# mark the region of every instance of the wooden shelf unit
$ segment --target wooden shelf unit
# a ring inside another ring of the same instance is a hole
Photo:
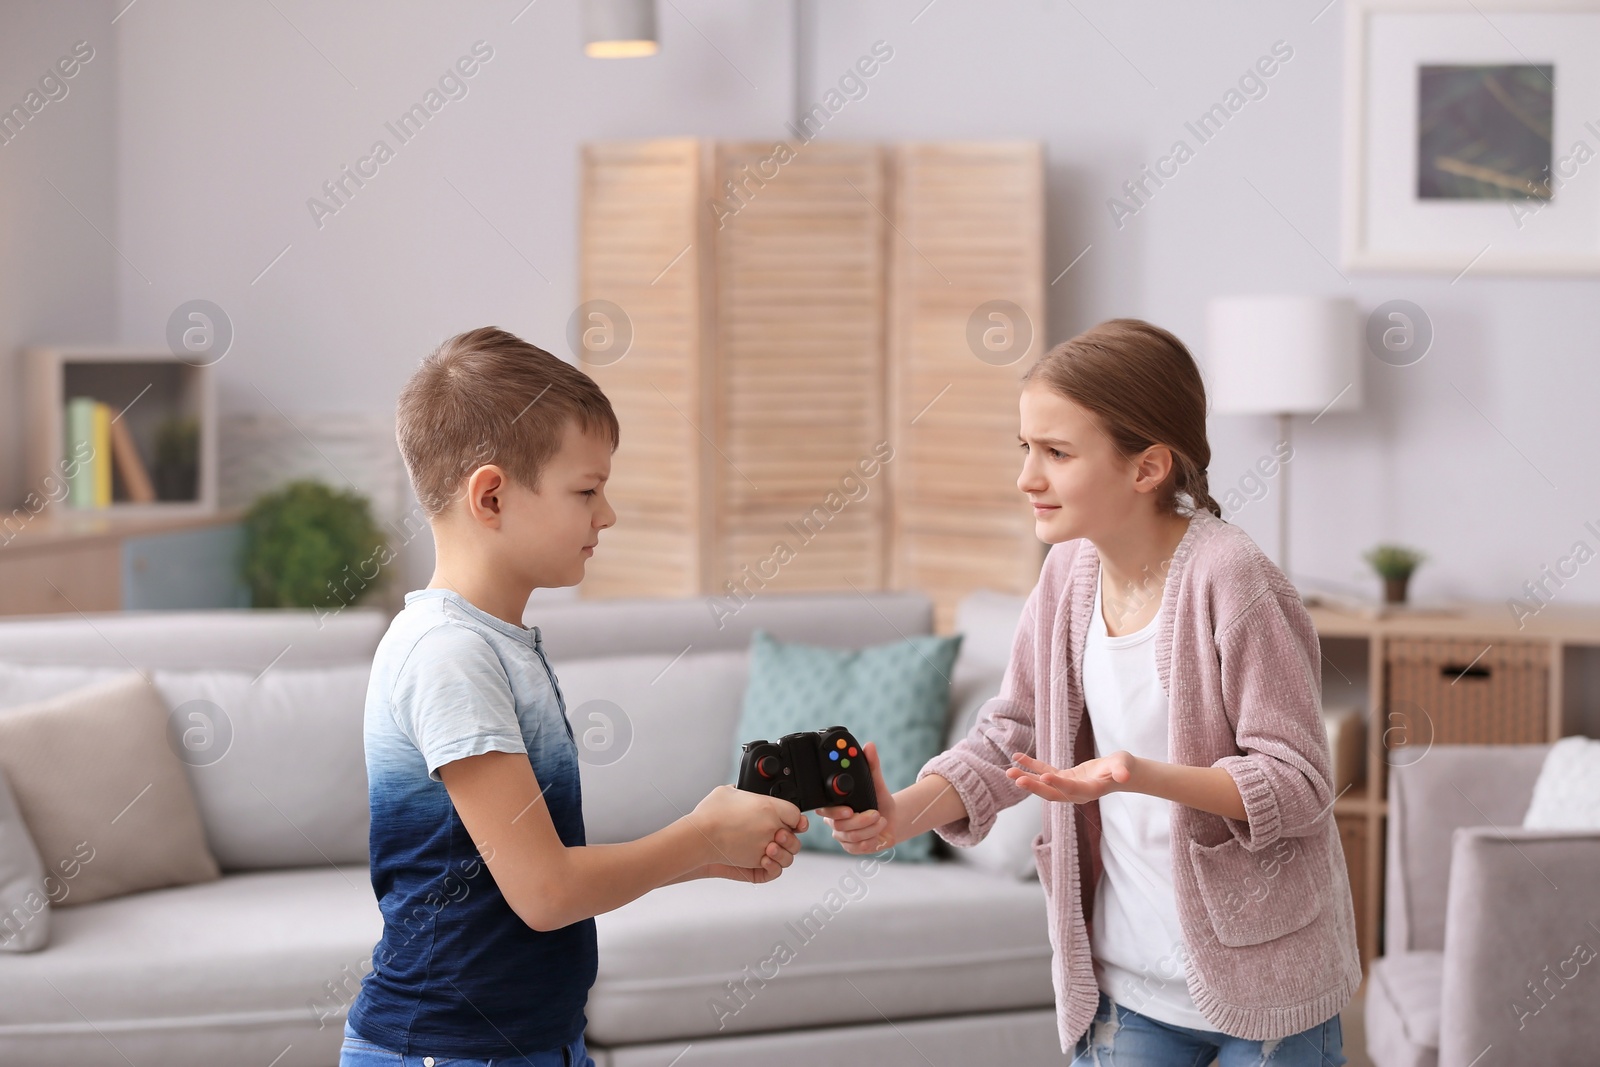
[[[24,395],[28,421],[24,459],[25,487],[30,503],[37,500],[48,510],[74,514],[114,514],[130,517],[204,516],[217,509],[218,431],[215,375],[212,365],[190,365],[166,350],[107,346],[33,347],[23,353]],[[156,477],[155,432],[162,415],[179,414],[195,418],[198,424],[196,496],[191,500],[159,500],[148,503],[115,500],[106,508],[77,508],[61,497],[54,487],[65,480],[65,402],[83,394],[108,404],[128,422],[143,462],[152,477]]]
[[[1544,663],[1546,671],[1520,670],[1518,676],[1525,691],[1508,693],[1505,704],[1514,711],[1529,699],[1543,702],[1537,730],[1509,724],[1528,743],[1548,742],[1573,733],[1600,735],[1600,607],[1550,605],[1520,625],[1503,605],[1472,603],[1406,610],[1385,617],[1369,618],[1314,604],[1307,605],[1322,644],[1324,704],[1328,706],[1347,701],[1360,702],[1366,710],[1366,775],[1333,804],[1345,844],[1363,965],[1381,952],[1387,769],[1393,763],[1421,758],[1436,734],[1442,743],[1464,743],[1433,723],[1446,724],[1452,709],[1400,706],[1394,695],[1393,655],[1399,650],[1415,651],[1418,642],[1433,642],[1452,650],[1450,667],[1478,665],[1454,684],[1487,685],[1495,675],[1476,673],[1500,651],[1515,665]],[[1467,664],[1454,664],[1464,651]],[[1499,728],[1488,736],[1505,735]],[[1481,708],[1472,712],[1481,721]]]

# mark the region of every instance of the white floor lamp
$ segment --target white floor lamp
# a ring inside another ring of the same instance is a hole
[[[1212,414],[1276,414],[1281,441],[1289,442],[1292,414],[1313,414],[1360,409],[1363,399],[1360,329],[1353,299],[1274,295],[1215,297],[1207,307],[1208,344],[1203,363]],[[1278,527],[1278,566],[1291,579],[1289,556],[1289,471],[1286,465],[1279,488]]]

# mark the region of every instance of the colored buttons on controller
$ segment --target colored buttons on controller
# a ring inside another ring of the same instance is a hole
[[[858,749],[854,746],[850,746],[848,749],[848,756],[854,757],[858,755]]]
[[[839,761],[842,768],[848,768],[851,762],[849,758],[843,758]]]
[[[828,755],[830,759],[836,761],[840,759],[840,754],[836,751],[830,751]]]
[[[836,740],[835,744],[837,749],[845,749],[847,746],[847,741],[842,738]]]

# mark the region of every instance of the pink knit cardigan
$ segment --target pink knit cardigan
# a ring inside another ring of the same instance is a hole
[[[1168,566],[1158,618],[1156,662],[1170,704],[1169,759],[1176,764],[1223,767],[1236,780],[1247,815],[1241,822],[1174,803],[1171,821],[1176,906],[1188,951],[1186,982],[1200,1011],[1218,1031],[1260,1041],[1286,1036],[1328,1020],[1350,1000],[1362,978],[1351,894],[1332,807],[1331,760],[1320,714],[1321,686],[1319,638],[1294,586],[1241,529],[1201,510],[1194,515]],[[1093,739],[1082,691],[1081,668],[1098,575],[1098,549],[1086,538],[1052,545],[1015,634],[1005,682],[966,738],[920,770],[949,780],[969,814],[936,830],[954,846],[971,846],[986,837],[998,812],[1026,795],[1004,773],[1018,750],[1065,769],[1093,755]],[[1093,1021],[1098,999],[1088,929],[1100,867],[1098,804],[1051,803],[1033,847],[1047,898],[1059,1035],[1068,1054]]]

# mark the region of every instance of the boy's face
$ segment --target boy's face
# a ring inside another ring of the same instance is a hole
[[[498,530],[503,536],[493,537],[489,551],[502,574],[538,589],[577,585],[584,577],[586,560],[593,555],[600,531],[614,524],[617,516],[603,495],[611,464],[610,438],[581,430],[575,419],[566,424],[559,450],[544,467],[537,492],[495,473],[498,467],[480,468],[467,479],[468,491],[478,496],[469,502],[482,521],[490,498],[498,508]]]
[[[1081,537],[1091,537],[1121,528],[1145,502],[1139,498],[1155,489],[1170,467],[1170,455],[1164,445],[1152,446],[1138,457],[1123,457],[1090,411],[1050,388],[1032,384],[1023,390],[1020,399],[1022,470],[1016,485],[1033,503],[1037,537],[1045,543],[1054,544]]]

